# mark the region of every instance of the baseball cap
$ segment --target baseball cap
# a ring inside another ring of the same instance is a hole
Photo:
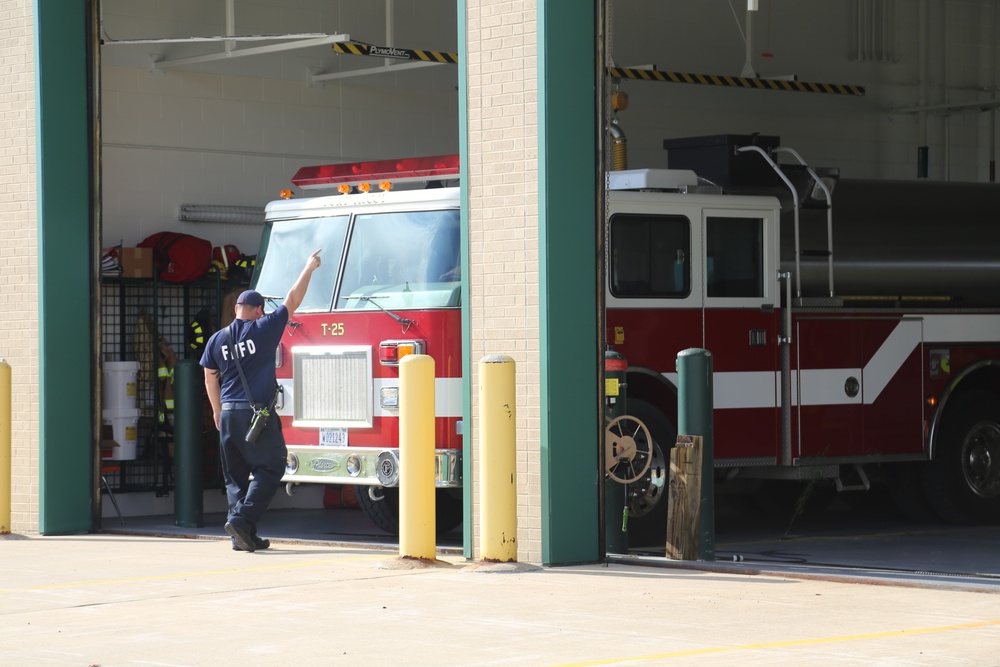
[[[246,290],[239,295],[237,302],[237,304],[244,305],[243,304],[255,307],[259,307],[264,305],[264,299],[261,294],[254,290]]]

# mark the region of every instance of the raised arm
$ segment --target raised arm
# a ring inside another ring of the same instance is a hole
[[[294,314],[295,311],[301,304],[307,291],[312,274],[320,266],[321,262],[319,255],[322,249],[318,249],[307,260],[305,265],[297,279],[290,289],[283,302],[290,316]]]

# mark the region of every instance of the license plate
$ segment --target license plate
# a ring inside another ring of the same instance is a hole
[[[320,430],[319,439],[319,445],[328,447],[339,446],[348,446],[348,430],[345,428],[325,428]]]

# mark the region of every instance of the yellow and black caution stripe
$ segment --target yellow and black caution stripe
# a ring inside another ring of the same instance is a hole
[[[331,44],[334,52],[341,54],[390,58],[404,60],[454,64],[458,64],[458,53],[453,53],[414,49],[408,49],[375,45],[353,41],[337,42]]]
[[[828,94],[862,96],[866,94],[863,86],[782,80],[699,74],[643,69],[608,67],[606,73],[615,78],[707,85],[778,91],[824,93]]]
[[[778,91],[823,93],[828,94],[862,96],[866,94],[863,86],[795,81],[791,80],[751,78],[719,75],[711,75],[643,69],[608,67],[607,72],[613,78],[707,85]],[[458,64],[458,53],[380,46],[354,41],[334,42],[332,46],[335,53],[343,54],[428,62]]]

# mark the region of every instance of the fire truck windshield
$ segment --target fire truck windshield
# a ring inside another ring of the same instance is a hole
[[[457,209],[393,212],[358,215],[355,220],[336,307],[340,309],[381,309],[434,308],[460,305],[460,248],[459,227],[460,215]]]
[[[333,299],[337,269],[340,263],[349,219],[348,215],[326,218],[313,218],[272,222],[265,240],[266,248],[260,261],[255,289],[262,294],[278,296],[275,301],[267,300],[264,311],[273,311],[285,296],[300,273],[306,259],[317,249],[322,248],[322,263],[312,276],[309,288],[297,312],[329,312]]]

